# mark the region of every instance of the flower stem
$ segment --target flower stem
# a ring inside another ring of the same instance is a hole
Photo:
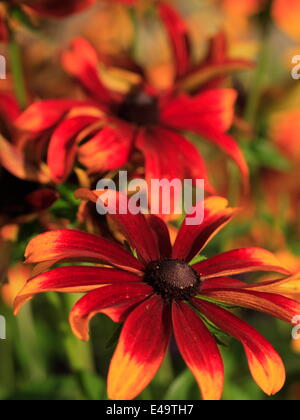
[[[270,4],[266,9],[261,18],[261,46],[258,57],[258,62],[254,78],[252,82],[247,105],[246,107],[245,116],[246,121],[253,126],[255,125],[257,115],[260,101],[263,90],[264,81],[267,74],[267,69],[269,62],[269,41],[270,19]]]
[[[20,47],[15,38],[14,34],[10,30],[10,38],[8,46],[10,58],[10,66],[14,84],[14,88],[15,94],[21,108],[25,109],[28,104],[27,94],[25,84],[25,80],[23,70],[23,65],[21,55],[21,51]]]

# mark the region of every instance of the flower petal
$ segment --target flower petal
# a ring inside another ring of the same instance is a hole
[[[170,102],[162,111],[162,121],[169,126],[182,130],[190,130],[198,132],[204,129],[216,127],[220,133],[228,130],[232,124],[234,115],[234,105],[238,94],[232,89],[211,89],[192,97],[187,95],[183,95]]]
[[[50,169],[53,180],[58,183],[61,183],[66,180],[73,166],[76,154],[78,144],[78,136],[81,131],[82,130],[98,120],[98,118],[91,116],[78,116],[80,117],[69,118],[65,120],[58,125],[51,138],[49,146],[47,162]]]
[[[16,125],[20,130],[38,133],[48,129],[56,125],[64,116],[67,112],[73,108],[86,105],[83,101],[67,100],[58,99],[56,100],[47,100],[35,103],[29,106],[19,117],[16,121]]]
[[[71,49],[63,54],[62,61],[63,66],[68,73],[77,78],[95,99],[99,101],[104,106],[105,104],[109,106],[114,104],[115,100],[114,95],[106,87],[102,82],[100,78],[100,73],[98,69],[100,62],[96,51],[90,43],[83,38],[75,38],[72,43]]]
[[[253,284],[244,286],[245,288],[256,291],[261,292],[273,293],[282,295],[286,296],[290,296],[294,297],[300,295],[300,273],[298,272],[292,275],[285,278],[269,281],[263,281]]]
[[[172,45],[176,62],[176,67],[178,76],[182,76],[186,74],[189,68],[189,58],[187,42],[186,35],[187,37],[187,29],[186,25],[184,21],[174,7],[167,3],[159,3],[159,14],[165,25],[165,27],[168,32]]]
[[[198,315],[186,304],[181,302],[173,304],[173,324],[176,341],[180,351],[186,363],[193,373],[197,381],[202,393],[203,399],[208,400],[219,400],[222,394],[224,382],[224,369],[222,359],[216,343],[214,339]]]
[[[102,313],[110,317],[115,322],[123,322],[133,308],[153,293],[152,288],[144,284],[131,283],[123,284],[120,283],[101,287],[90,292],[78,301],[71,311],[69,321],[74,334],[80,339],[87,341],[89,338],[89,321],[96,315]]]
[[[39,275],[30,280],[19,293],[15,302],[15,315],[19,312],[22,306],[35,295],[39,293],[48,292],[85,293],[100,287],[100,285],[113,283],[132,282],[140,281],[140,277],[125,271],[107,268],[79,266],[72,266],[70,267],[60,267]]]
[[[90,191],[86,189],[81,189],[76,192],[76,197],[79,198],[94,201],[95,203],[102,201],[108,211],[110,218],[114,221],[126,238],[133,249],[135,249],[139,257],[143,263],[148,263],[152,261],[156,261],[160,259],[160,255],[155,236],[143,214],[139,213],[135,215],[131,214],[128,208],[128,199],[126,195],[112,190],[108,190]],[[110,206],[116,204],[116,208],[110,210]],[[120,209],[121,204],[124,204],[124,209]]]
[[[0,111],[7,121],[10,124],[15,123],[14,122],[20,114],[21,113],[19,104],[14,95],[9,92],[2,91],[1,93],[0,91]],[[1,31],[1,16],[0,18],[0,33]],[[0,34],[0,38],[1,40],[1,36]]]
[[[133,144],[134,136],[134,132],[132,127],[126,124],[119,124],[116,126],[106,126],[96,134],[97,135],[83,145],[79,147],[79,160],[84,166],[88,168],[90,173],[99,173],[107,171],[119,169],[120,168],[127,163]]]
[[[155,235],[157,240],[160,251],[161,257],[167,258],[171,258],[172,252],[172,248],[170,234],[167,226],[165,222],[160,218],[154,215],[150,215],[148,219],[149,224]]]
[[[57,262],[63,260],[68,260],[72,259],[78,261],[83,261],[104,262],[132,271],[140,271],[144,268],[139,261],[127,252],[119,245],[101,237],[78,231],[65,229],[47,232],[38,236],[31,241],[27,247],[25,254],[27,263],[37,263],[49,261]]]
[[[248,284],[241,281],[236,279],[226,277],[222,277],[220,278],[212,278],[205,280],[201,283],[201,291],[211,290],[216,289],[228,289],[239,288],[246,286]]]
[[[288,0],[290,1],[282,0],[274,0],[273,3],[272,12],[273,18],[279,28],[295,39],[297,41],[299,41],[300,35],[299,21],[300,13],[300,5],[298,0]]]
[[[243,345],[246,353],[251,374],[258,385],[266,394],[273,395],[280,391],[284,384],[285,380],[285,369],[280,357],[268,341],[253,328],[233,315],[229,312],[224,310],[213,304],[195,298],[194,302],[197,308],[218,327],[228,334],[240,341]]]
[[[200,293],[205,296],[209,297],[221,303],[229,304],[234,306],[238,306],[266,313],[283,321],[290,323],[295,316],[300,314],[300,303],[288,298],[276,294],[270,293],[257,292],[247,289],[233,289],[228,288],[224,289],[216,289],[206,290]]]
[[[263,249],[257,248],[246,248],[231,251],[224,253],[201,262],[195,265],[194,267],[202,277],[204,279],[227,276],[258,271],[263,271],[276,272],[287,275],[291,273],[282,265],[272,253]]]
[[[17,177],[21,179],[25,179],[30,180],[34,179],[34,176],[32,168],[28,168],[26,164],[27,164],[25,156],[17,147],[9,142],[0,134],[0,164],[8,171]]]
[[[210,184],[205,163],[199,152],[194,145],[182,136],[174,131],[170,129],[152,127],[151,129],[145,130],[141,130],[136,143],[137,147],[144,155],[146,162],[146,177],[147,181],[151,186],[151,179],[159,180],[166,179],[171,181],[175,179],[190,179],[195,180],[200,179],[205,181],[205,187],[208,192],[213,193],[214,189]]]
[[[245,185],[248,183],[249,172],[247,164],[241,151],[234,139],[225,133],[230,127],[233,121],[234,113],[234,105],[237,95],[235,91],[231,89],[212,89],[200,94],[195,97],[184,96],[184,95],[169,103],[162,112],[162,122],[170,127],[193,132],[212,142],[219,147],[235,161],[241,171]]]
[[[143,390],[152,380],[160,366],[164,358],[171,335],[171,323],[169,306],[164,303],[159,297],[155,296],[140,304],[129,316],[123,328],[116,351],[111,362],[108,378],[108,397],[115,400],[127,400],[132,399],[139,395]]]
[[[206,245],[227,223],[229,223],[236,213],[237,209],[228,208],[228,202],[226,199],[219,197],[210,197],[204,201],[204,218],[203,223],[193,226],[187,224],[186,219],[183,223],[177,237],[173,250],[173,258],[180,259],[187,261],[191,261]],[[201,205],[203,207],[203,202],[198,204],[198,211]]]

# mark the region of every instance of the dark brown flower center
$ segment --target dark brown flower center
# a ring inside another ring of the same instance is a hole
[[[167,300],[189,300],[199,292],[200,282],[200,277],[195,270],[184,261],[168,259],[170,260],[163,260],[149,263],[146,268],[144,277],[144,281],[151,286],[152,286],[156,293],[160,295]]]
[[[124,120],[127,122],[135,124],[139,126],[155,125],[159,119],[159,114],[158,99],[154,97],[149,95],[143,91],[137,91],[129,94],[123,103],[120,107],[118,113],[119,118]]]

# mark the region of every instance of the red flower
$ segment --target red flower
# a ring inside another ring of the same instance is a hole
[[[39,102],[32,105],[21,115],[17,122],[19,128],[31,132],[36,141],[50,132],[51,136],[48,149],[48,163],[54,180],[59,183],[64,181],[69,174],[74,164],[75,156],[92,173],[100,173],[121,167],[127,163],[134,148],[142,152],[146,161],[146,180],[166,178],[170,179],[179,178],[205,179],[208,192],[213,190],[207,179],[207,173],[204,161],[196,148],[184,135],[186,131],[197,134],[220,148],[232,158],[239,167],[246,184],[248,176],[248,168],[242,153],[234,140],[227,132],[233,121],[236,92],[231,89],[210,89],[191,96],[180,91],[175,87],[171,92],[157,93],[145,85],[145,81],[140,76],[114,70],[114,79],[110,78],[100,65],[95,49],[83,39],[77,39],[73,44],[73,48],[63,56],[64,67],[81,82],[91,98],[89,101],[55,100]],[[128,78],[122,79],[125,73]],[[113,83],[112,88],[107,86]]]
[[[300,304],[281,295],[257,291],[254,287],[230,277],[239,274],[260,271],[276,272],[286,275],[290,274],[272,254],[265,250],[253,248],[234,250],[194,264],[190,262],[202,251],[211,238],[229,222],[237,211],[228,207],[225,198],[211,197],[205,201],[205,218],[203,224],[191,227],[184,221],[172,248],[167,227],[161,219],[151,215],[147,222],[143,215],[121,215],[111,216],[117,224],[136,253],[137,259],[121,246],[106,239],[78,231],[66,230],[49,232],[39,236],[31,241],[26,252],[27,263],[42,263],[43,270],[57,263],[70,261],[95,262],[98,266],[72,266],[57,268],[41,274],[29,281],[16,299],[15,308],[16,314],[22,305],[36,294],[47,291],[87,293],[74,307],[70,315],[71,326],[76,336],[87,341],[89,320],[99,313],[104,313],[117,322],[125,322],[117,348],[111,362],[108,378],[108,394],[111,399],[130,399],[136,397],[150,382],[162,363],[173,331],[179,349],[185,361],[197,380],[204,399],[219,399],[222,393],[224,377],[222,358],[214,338],[207,327],[212,322],[216,327],[240,341],[244,347],[252,375],[259,386],[268,394],[273,394],[280,390],[285,380],[285,370],[280,357],[269,343],[258,332],[220,305],[238,306],[266,313],[290,323],[295,314],[300,314]],[[97,193],[88,192],[95,202],[98,198]],[[86,193],[80,194],[86,198]]]

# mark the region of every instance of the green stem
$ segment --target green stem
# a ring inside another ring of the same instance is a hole
[[[254,79],[251,85],[251,91],[250,91],[245,113],[245,119],[253,126],[254,126],[258,112],[259,105],[264,85],[265,77],[267,73],[269,61],[269,36],[271,24],[270,12],[271,8],[271,1],[269,1],[266,6],[260,18],[261,22],[261,37],[260,41],[261,47],[258,57],[258,62],[256,71],[254,75]]]
[[[23,65],[21,55],[21,51],[20,47],[15,38],[12,32],[10,32],[10,40],[8,45],[10,58],[10,66],[12,74],[14,85],[15,94],[20,105],[22,109],[25,109],[28,104],[27,95],[25,84],[25,80],[23,72]]]
[[[245,114],[245,119],[253,126],[254,126],[256,119],[261,96],[262,94],[268,61],[268,43],[264,42],[258,57],[258,64],[256,74],[255,72],[253,83],[251,84],[251,88]]]
[[[43,356],[40,349],[40,344],[38,340],[37,332],[34,326],[34,321],[32,315],[31,307],[30,303],[23,307],[22,311],[19,315],[17,319],[19,334],[19,344],[22,350],[19,353],[20,358],[23,365],[23,369],[26,373],[32,380],[37,381],[43,380],[47,377],[45,363]]]

